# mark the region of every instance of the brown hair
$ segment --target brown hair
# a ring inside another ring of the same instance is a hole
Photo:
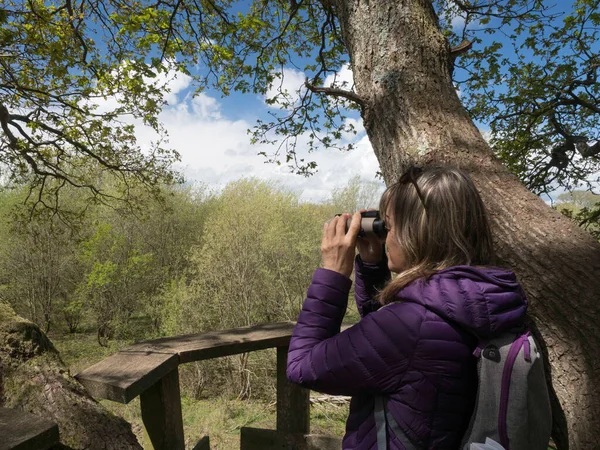
[[[466,172],[460,169],[446,166],[433,166],[422,168],[413,166],[400,177],[399,181],[388,187],[382,196],[379,207],[382,215],[386,217],[392,216],[394,227],[389,233],[394,233],[392,238],[396,239],[405,259],[407,268],[396,276],[379,294],[379,300],[383,305],[394,301],[397,293],[405,286],[418,278],[427,277],[442,269],[457,265],[490,265],[493,258],[493,249],[491,233],[484,204],[472,181]]]

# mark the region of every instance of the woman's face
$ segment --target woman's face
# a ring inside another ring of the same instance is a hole
[[[393,215],[389,210],[385,217],[385,224],[388,231],[385,243],[388,260],[388,267],[392,272],[399,273],[406,269],[406,261],[404,255],[397,241],[394,221],[393,220]]]

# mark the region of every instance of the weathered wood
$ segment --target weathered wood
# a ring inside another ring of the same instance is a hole
[[[184,450],[185,446],[183,427],[180,392],[178,370],[175,369],[163,377],[156,383],[140,395],[142,417],[145,430],[146,448],[156,450]]]
[[[20,410],[4,408],[0,408],[0,450],[45,450],[59,443],[59,432],[57,424],[50,421]]]
[[[201,438],[199,442],[194,446],[193,450],[210,450],[210,445],[209,436],[203,436],[205,437]]]
[[[115,354],[75,375],[76,380],[83,384],[93,397],[107,399],[122,403],[127,403],[155,384],[164,376],[177,367],[179,363],[178,356],[175,354],[134,351],[126,349]]]
[[[276,430],[259,429],[247,427],[241,428],[240,443],[240,450],[340,450],[342,447],[342,439],[338,437],[327,436],[296,433],[289,433]]]
[[[288,381],[286,373],[288,346],[277,348],[277,420],[276,424],[277,430],[284,432],[307,434],[310,430],[310,405],[309,398],[310,390],[301,387]]]
[[[331,404],[337,406],[345,405],[349,404],[351,400],[351,396],[325,395],[321,395],[316,397],[310,396],[310,404]]]
[[[222,331],[209,332],[200,334],[179,336],[141,342],[133,345],[80,372],[74,377],[86,387],[92,396],[111,400],[126,404],[154,384],[164,375],[183,363],[288,345],[292,334],[294,322],[279,322]]]
[[[196,361],[261,350],[281,346],[288,346],[294,326],[294,322],[278,322],[227,330],[207,332],[199,334],[178,336],[140,342],[127,349],[133,351],[178,354],[180,364]]]

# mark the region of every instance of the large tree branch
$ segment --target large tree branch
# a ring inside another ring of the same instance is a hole
[[[106,168],[118,171],[123,170],[123,166],[112,164],[87,147],[86,145],[71,138],[61,131],[42,122],[35,122],[40,128],[63,139],[85,154],[94,159]],[[14,120],[23,122],[27,124],[33,122],[31,119],[26,116],[16,115],[10,115],[10,121],[14,121]]]
[[[465,39],[457,46],[451,48],[450,51],[450,57],[454,59],[460,55],[468,51],[472,48],[473,42]]]
[[[325,87],[317,87],[313,85],[307,80],[305,83],[306,87],[313,93],[323,94],[335,97],[341,97],[351,101],[359,105],[364,108],[366,105],[366,101],[355,93],[351,91],[346,90],[337,88]]]
[[[2,129],[7,137],[8,138],[10,147],[16,150],[17,144],[17,140],[16,138],[8,126],[10,119],[10,115],[5,105],[0,104],[0,122]]]

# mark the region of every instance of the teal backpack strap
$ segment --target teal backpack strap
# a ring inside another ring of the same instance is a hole
[[[386,409],[387,397],[376,395],[374,401],[374,415],[377,433],[377,450],[387,450],[387,425],[389,425],[394,436],[399,440],[406,450],[422,450],[422,447],[415,445],[408,437],[400,427],[390,412]]]

